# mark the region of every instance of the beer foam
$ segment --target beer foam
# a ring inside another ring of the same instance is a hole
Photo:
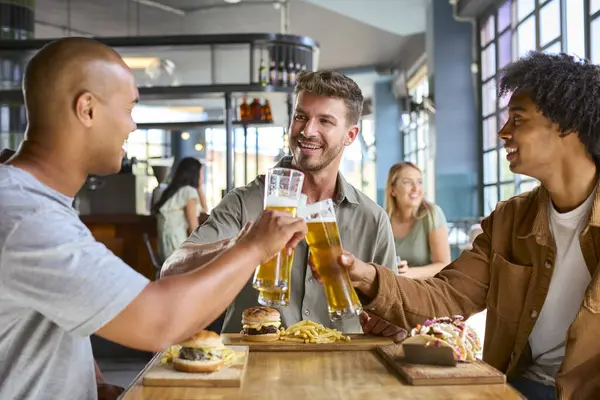
[[[275,207],[290,208],[294,208],[298,206],[298,200],[292,198],[275,196],[267,196],[265,203],[265,207]]]
[[[299,206],[297,214],[300,218],[304,218],[308,222],[336,222],[335,212],[334,214],[333,208],[329,209],[329,208],[324,209],[324,207],[333,207],[329,204],[331,200],[326,200],[328,201],[323,201],[304,206],[305,207]]]
[[[337,221],[335,217],[328,216],[326,217],[319,217],[313,218],[310,220],[305,222],[308,224],[315,223],[337,223]]]

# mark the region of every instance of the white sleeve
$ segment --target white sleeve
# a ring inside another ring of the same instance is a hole
[[[116,316],[137,296],[148,283],[148,279],[135,271],[112,253],[102,244],[95,240],[88,229],[75,215],[53,211],[39,213],[20,222],[9,235],[0,254],[0,287],[4,294],[20,304],[34,309],[67,331],[76,335],[87,336],[91,335]]]

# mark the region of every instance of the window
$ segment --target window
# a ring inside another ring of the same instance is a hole
[[[495,34],[495,19],[491,15],[485,22],[483,27],[481,31],[481,41],[482,45],[484,45],[490,42],[494,38]]]
[[[401,129],[403,137],[403,145],[404,161],[408,161],[414,163],[421,169],[423,177],[425,195],[430,201],[434,201],[434,161],[430,153],[430,133],[429,128],[430,124],[428,112],[424,109],[423,105],[429,95],[429,85],[426,66],[424,66],[412,76],[407,83],[408,90],[413,102],[417,105],[416,109],[411,112],[409,118],[403,122]]]
[[[375,138],[374,123],[371,118],[366,118],[361,120],[361,127],[359,136],[352,145],[346,148],[340,168],[340,170],[346,179],[353,185],[364,193],[374,201],[377,201],[377,196],[375,160]]]
[[[171,156],[171,136],[170,131],[156,129],[142,130],[138,129],[130,134],[126,143],[125,147],[128,159],[134,157],[139,161],[145,161],[151,158],[166,158]]]
[[[585,42],[584,31],[582,28],[584,25],[584,2],[580,0],[566,0],[566,34],[567,38],[566,43],[566,51],[571,54],[581,57],[585,57]]]
[[[510,170],[503,144],[497,137],[497,132],[506,124],[508,97],[498,98],[498,71],[513,61],[533,50],[542,50],[549,53],[558,53],[568,49],[569,53],[585,56],[583,1],[590,1],[590,11],[592,15],[596,12],[600,12],[600,0],[505,0],[490,14],[482,16],[479,29],[481,37],[480,49],[481,59],[481,98],[483,185],[483,207],[484,215],[488,214],[494,209],[497,202],[533,188],[539,183],[535,180],[524,176],[514,175]],[[598,37],[595,43],[591,43],[592,62],[600,63],[600,19],[594,19],[590,28],[592,38]],[[496,28],[494,35],[490,34],[491,26]],[[562,19],[562,12],[567,12],[564,16],[565,24],[561,23]]]
[[[263,126],[259,127],[248,127],[244,139],[244,128],[234,128],[234,187],[242,186],[254,180],[257,175],[263,174],[285,155],[284,150],[284,129],[279,126]],[[205,145],[203,151],[199,155],[205,159],[206,170],[205,175],[205,184],[207,204],[210,209],[214,208],[221,200],[226,189],[227,168],[226,163],[226,138],[225,129],[221,127],[216,128],[206,128],[204,132],[204,139]]]
[[[497,131],[496,116],[492,116],[485,119],[483,125],[483,150],[495,149],[497,146]]]
[[[483,51],[482,56],[482,78],[486,79],[496,74],[496,46],[492,43]]]
[[[283,127],[279,126],[249,126],[244,136],[244,129],[240,127],[234,129],[234,187],[243,186],[253,181],[257,175],[264,174],[271,168],[283,157],[288,154],[287,135]],[[374,136],[373,121],[369,119],[361,122],[362,127],[361,132],[367,148],[363,147],[363,141],[359,138],[350,146],[345,149],[340,169],[347,181],[376,201],[376,194]],[[206,166],[205,179],[205,185],[207,204],[210,210],[220,202],[226,188],[226,138],[225,129],[221,127],[204,129],[204,147],[198,155]]]
[[[600,18],[595,18],[591,23],[590,32],[591,30],[591,55],[590,59],[593,63],[598,64],[600,63],[600,37],[597,36],[600,35]]]
[[[535,7],[536,0],[518,0],[513,2],[516,6],[517,11],[517,15],[518,21],[522,20],[528,15],[534,11]]]
[[[560,19],[560,0],[552,0],[543,7],[540,11],[540,45],[544,46],[556,39],[560,36]]]
[[[516,36],[517,46],[517,57],[521,57],[525,56],[529,51],[536,50],[536,21],[535,16],[531,16],[518,27]]]

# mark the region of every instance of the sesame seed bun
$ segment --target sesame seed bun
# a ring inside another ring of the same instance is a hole
[[[254,324],[266,322],[280,322],[280,313],[276,310],[272,308],[263,306],[257,306],[245,310],[242,317],[242,324]]]

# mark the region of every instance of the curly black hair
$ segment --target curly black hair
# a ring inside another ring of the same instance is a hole
[[[551,121],[558,124],[563,136],[575,132],[579,134],[579,138],[599,166],[600,158],[600,66],[595,65],[588,61],[564,53],[556,54],[549,54],[537,51],[533,51],[500,71],[499,78],[499,95],[503,96],[511,92],[526,92],[543,115]]]

